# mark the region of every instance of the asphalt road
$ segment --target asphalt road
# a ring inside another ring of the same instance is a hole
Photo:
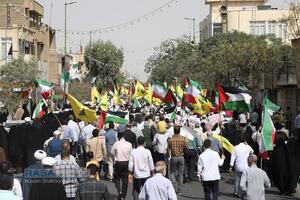
[[[187,183],[183,185],[183,189],[182,190],[183,194],[182,195],[178,195],[178,200],[205,200],[204,195],[203,189],[201,183],[197,182],[193,183]],[[219,189],[220,187],[219,198],[221,200],[230,200],[239,199],[233,197],[233,185],[234,179],[233,175],[232,175],[224,173],[220,175],[223,177],[221,178]],[[273,187],[267,191],[266,192],[266,200],[300,200],[300,184],[298,184],[297,193],[293,194],[293,196],[281,196],[277,193],[279,193],[278,189]],[[105,181],[109,189],[110,194],[112,194],[116,197],[117,192],[114,184],[110,182]],[[133,199],[131,194],[132,190],[132,184],[129,184],[127,196],[127,198],[125,199],[129,200]]]

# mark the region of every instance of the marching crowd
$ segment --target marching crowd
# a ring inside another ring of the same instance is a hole
[[[195,122],[187,119],[183,122],[177,119],[187,114],[178,112],[176,120],[160,110],[152,112],[140,112],[134,115],[129,115],[127,124],[117,124],[111,121],[101,129],[94,123],[77,122],[72,114],[63,120],[62,124],[44,144],[44,149],[37,150],[33,155],[36,161],[33,165],[28,166],[23,172],[21,180],[14,178],[11,163],[6,159],[4,150],[0,146],[0,199],[5,200],[22,199],[26,200],[69,199],[88,200],[93,199],[113,199],[113,195],[109,193],[105,180],[114,183],[118,193],[117,199],[124,199],[132,195],[133,199],[158,200],[177,199],[177,195],[182,194],[182,186],[186,183],[198,181],[202,182],[205,199],[218,200],[220,172],[235,173],[235,180],[233,188],[233,197],[251,200],[265,200],[265,189],[271,188],[271,183],[278,188],[281,194],[290,195],[295,192],[299,175],[299,168],[296,164],[299,157],[300,135],[300,112],[294,121],[288,114],[286,123],[275,123],[276,133],[273,152],[269,152],[267,159],[262,159],[258,147],[259,140],[260,114],[256,109],[251,113],[234,113],[231,119],[226,119],[219,123],[213,124],[204,117]],[[233,153],[223,149],[224,141],[214,135],[223,135],[234,147]],[[128,183],[133,183],[133,190],[128,192]],[[31,119],[26,117],[25,122],[31,124]],[[290,132],[285,128],[289,128]]]

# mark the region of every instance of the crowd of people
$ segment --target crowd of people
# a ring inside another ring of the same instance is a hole
[[[101,129],[96,123],[86,123],[77,119],[71,114],[63,118],[60,126],[56,127],[50,138],[43,138],[42,144],[32,146],[43,146],[30,155],[34,159],[34,163],[26,162],[21,179],[14,178],[14,158],[10,158],[4,143],[3,131],[7,131],[1,123],[0,146],[0,199],[7,200],[22,199],[26,200],[69,199],[83,200],[98,199],[125,199],[131,195],[133,199],[150,200],[174,200],[183,193],[183,185],[192,182],[202,182],[205,199],[218,199],[219,193],[219,183],[222,172],[234,174],[234,184],[232,188],[233,197],[251,200],[265,200],[265,189],[275,186],[283,196],[295,194],[299,175],[300,137],[300,111],[294,121],[288,112],[284,121],[275,121],[276,134],[273,151],[268,153],[266,160],[260,153],[259,148],[261,120],[261,111],[255,109],[250,113],[245,112],[239,113],[234,112],[231,117],[220,117],[220,121],[213,124],[208,119],[208,115],[193,118],[188,112],[177,111],[175,118],[166,113],[162,107],[151,108],[145,107],[137,111],[123,110],[129,122],[122,124],[118,124],[110,121]],[[40,119],[25,118],[25,125],[28,129],[35,123],[48,123]],[[116,197],[109,192],[107,182],[113,182],[118,192]],[[232,152],[224,147],[224,136],[234,147]],[[133,190],[128,192],[128,183],[133,183]],[[222,135],[221,139],[215,135]],[[27,141],[29,146],[31,141]]]

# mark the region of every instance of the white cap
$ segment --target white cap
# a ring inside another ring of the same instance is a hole
[[[38,160],[42,160],[47,157],[47,155],[45,151],[41,150],[37,150],[34,154],[35,159]]]
[[[30,117],[25,117],[24,121],[25,119],[25,123],[26,121],[27,123],[31,121]]]
[[[60,135],[62,133],[58,130],[57,130],[53,132],[53,135],[56,136]]]
[[[53,166],[55,165],[56,161],[54,158],[50,157],[45,157],[42,161],[42,165]]]

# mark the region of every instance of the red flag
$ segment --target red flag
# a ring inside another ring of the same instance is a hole
[[[101,129],[102,129],[106,118],[106,112],[101,112],[100,114],[100,118],[98,128]]]
[[[229,97],[225,92],[221,86],[222,85],[219,85],[217,86],[218,90],[219,98],[218,96],[219,100],[219,104],[218,107],[219,109],[217,110],[221,110],[225,102],[226,103],[228,101]]]

